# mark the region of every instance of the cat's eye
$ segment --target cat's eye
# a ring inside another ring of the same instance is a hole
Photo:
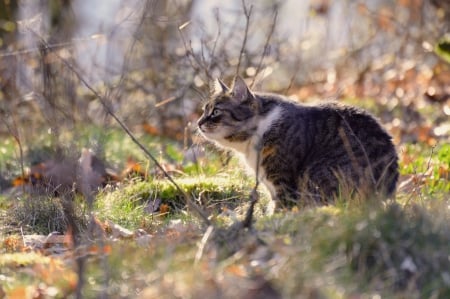
[[[212,117],[216,117],[220,115],[221,115],[222,111],[216,108],[211,112],[211,115]]]

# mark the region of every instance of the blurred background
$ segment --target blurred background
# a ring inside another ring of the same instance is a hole
[[[186,148],[196,143],[195,122],[200,115],[202,102],[207,100],[211,78],[219,77],[229,84],[235,75],[242,75],[254,89],[281,93],[301,102],[321,100],[338,100],[367,108],[379,117],[393,135],[397,144],[421,142],[432,146],[449,140],[450,92],[450,2],[446,0],[304,0],[265,1],[139,0],[50,0],[28,1],[0,0],[0,135],[5,138],[0,150],[6,155],[8,147],[14,147],[12,160],[0,159],[0,167],[7,178],[17,172],[17,161],[28,156],[28,163],[34,163],[28,155],[39,141],[53,148],[72,148],[75,140],[86,138],[85,146],[101,148],[100,131],[116,127],[116,123],[107,113],[98,96],[103,98],[108,106],[133,132],[177,140]]]
[[[20,0],[0,0],[0,281],[0,298],[109,298],[450,298],[450,205],[450,0]],[[244,173],[240,162],[204,141],[197,133],[196,122],[209,95],[210,82],[217,77],[230,85],[237,74],[243,77],[253,90],[276,92],[304,104],[333,100],[367,109],[379,119],[393,137],[399,154],[400,174],[395,203],[364,202],[341,193],[336,205],[299,207],[264,217],[268,197],[261,192],[261,207],[256,207],[253,227],[242,224],[249,202],[259,198],[253,176]],[[188,199],[198,204],[204,217],[198,217]],[[125,128],[141,143],[133,142]]]

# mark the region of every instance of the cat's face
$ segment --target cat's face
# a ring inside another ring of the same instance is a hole
[[[202,134],[208,139],[220,142],[225,141],[231,142],[236,141],[243,141],[250,136],[249,131],[254,124],[254,120],[257,113],[255,105],[255,98],[248,88],[243,79],[238,77],[232,89],[229,88],[219,80],[215,80],[214,87],[211,99],[202,107],[204,111],[198,122],[198,126]]]

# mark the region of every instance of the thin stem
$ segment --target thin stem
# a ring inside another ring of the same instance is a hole
[[[278,9],[275,5],[274,15],[269,34],[268,34],[261,57],[259,62],[254,76],[252,82],[249,88],[253,88],[257,76],[261,70],[263,61],[265,57],[267,54],[272,36],[275,30],[277,21],[278,13]]]
[[[236,68],[236,72],[235,76],[239,75],[240,68],[242,60],[243,54],[245,50],[248,37],[248,35],[250,24],[250,19],[253,7],[251,4],[249,9],[248,10],[246,5],[245,0],[242,0],[242,4],[246,20],[246,24],[243,42],[242,43],[240,51],[238,63]]]

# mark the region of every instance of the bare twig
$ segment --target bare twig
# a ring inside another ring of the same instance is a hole
[[[218,31],[217,32],[216,38],[215,38],[213,47],[210,54],[211,57],[214,58],[216,50],[217,45],[221,35],[221,22],[219,13],[219,9],[215,11],[215,16],[217,24]],[[214,59],[210,59],[210,62],[208,66],[208,69],[210,69],[214,61]]]
[[[423,186],[425,185],[423,182],[423,178],[425,178],[427,174],[430,170],[432,165],[432,158],[434,154],[435,146],[432,146],[431,149],[430,155],[427,164],[426,168],[420,175],[417,170],[417,166],[414,166],[413,170],[414,176],[419,179],[413,180],[413,182],[415,187],[413,191],[406,201],[406,204],[410,204],[410,202],[415,194],[416,193],[419,197],[422,203],[424,199],[422,193]],[[417,189],[417,192],[413,192],[416,191]]]
[[[120,126],[125,132],[132,140],[162,172],[164,175],[175,187],[183,196],[185,200],[186,205],[197,214],[202,221],[208,226],[211,224],[210,221],[202,209],[195,204],[195,203],[190,197],[174,180],[170,175],[162,166],[158,161],[137,139],[127,126],[121,121],[108,104],[107,99],[101,95],[95,90],[72,64],[68,62],[65,58],[61,57],[58,53],[53,53],[80,81],[87,88],[88,88],[99,101],[107,113],[113,117],[113,118]],[[47,49],[48,44],[45,39],[35,32],[30,28],[29,30],[39,38],[41,45]],[[135,42],[132,42],[131,49],[134,47]],[[141,18],[141,25],[144,19]]]
[[[24,163],[23,146],[19,135],[19,131],[17,126],[17,122],[15,120],[13,115],[11,115],[11,119],[13,124],[12,128],[8,123],[5,118],[1,118],[2,121],[13,138],[16,142],[19,148],[19,157],[21,173],[22,177],[25,177]],[[24,189],[26,185],[22,185],[22,189]]]
[[[194,263],[197,264],[200,260],[203,254],[205,246],[207,242],[210,237],[212,232],[213,232],[214,228],[213,226],[209,226],[203,236],[199,244],[199,246],[196,254],[195,257]]]
[[[136,38],[133,38],[131,43],[125,53],[124,59],[123,61],[121,74],[117,86],[122,86],[123,83],[125,79],[126,70],[131,57],[135,47],[138,39],[136,37],[138,32],[144,23],[145,19],[146,19],[149,3],[150,2],[146,2],[144,7],[138,24],[133,35]],[[126,18],[126,19],[131,16],[131,14]]]
[[[253,5],[250,5],[250,8],[247,8],[245,1],[246,0],[242,0],[242,4],[246,21],[244,36],[240,51],[238,63],[236,69],[235,77],[239,75],[240,68],[242,60],[243,54],[245,50],[248,37],[248,35],[250,24],[250,19],[253,7]]]
[[[296,57],[295,61],[295,65],[294,70],[295,70],[291,76],[289,83],[287,87],[284,91],[283,93],[285,94],[289,94],[288,93],[293,86],[295,85],[297,75],[301,69],[302,59],[301,53]]]
[[[205,224],[210,225],[210,221],[205,214],[193,201],[189,196],[174,180],[166,171],[158,161],[137,139],[134,135],[128,128],[117,116],[112,110],[108,104],[106,99],[99,94],[81,75],[76,69],[63,58],[58,55],[58,57],[78,78],[99,100],[101,104],[107,112],[120,126],[125,132],[132,140],[152,161],[162,172],[167,179],[173,184],[178,191],[182,194],[185,199],[187,206],[191,209],[195,211]]]
[[[436,146],[432,146],[431,149],[431,151],[429,159],[428,159],[426,171],[427,171],[431,168],[431,164],[432,158],[434,154],[434,149],[435,151]]]
[[[248,209],[245,217],[243,221],[242,222],[242,227],[245,228],[251,229],[253,221],[253,216],[255,204],[257,203],[259,199],[259,194],[258,196],[257,189],[259,184],[258,180],[257,180],[253,189],[252,190],[250,197],[251,201],[250,200],[250,205]]]
[[[99,34],[98,34],[87,37],[79,38],[74,38],[70,40],[72,41],[67,42],[55,43],[51,44],[47,44],[46,48],[49,49],[54,50],[58,50],[66,48],[71,48],[82,43],[87,43],[99,38],[103,36]],[[38,46],[35,47],[30,47],[13,51],[4,51],[0,52],[0,58],[18,56],[27,55],[31,53],[41,52],[41,48]]]
[[[203,70],[207,78],[211,81],[212,77],[209,71],[209,67],[205,67],[202,62],[195,54],[193,48],[191,44],[191,41],[187,42],[182,31],[185,27],[179,25],[178,29],[181,38],[185,49],[186,51],[186,56],[191,59],[188,59],[188,60],[193,69],[199,69]],[[197,65],[198,67],[195,66]]]
[[[255,185],[251,192],[250,199],[251,199],[249,208],[248,208],[245,219],[242,222],[242,227],[250,229],[252,225],[254,208],[255,205],[259,199],[259,196],[257,192],[257,189],[259,185],[259,171],[260,157],[263,144],[262,143],[262,136],[259,136],[259,140],[257,146],[256,144],[255,148],[257,152],[256,160],[255,179]]]
[[[276,5],[274,8],[274,13],[273,20],[271,25],[270,30],[265,43],[262,55],[261,56],[255,74],[251,83],[250,88],[253,88],[257,76],[261,70],[263,61],[267,54],[269,49],[270,41],[275,30],[277,21],[278,13],[278,8]]]

